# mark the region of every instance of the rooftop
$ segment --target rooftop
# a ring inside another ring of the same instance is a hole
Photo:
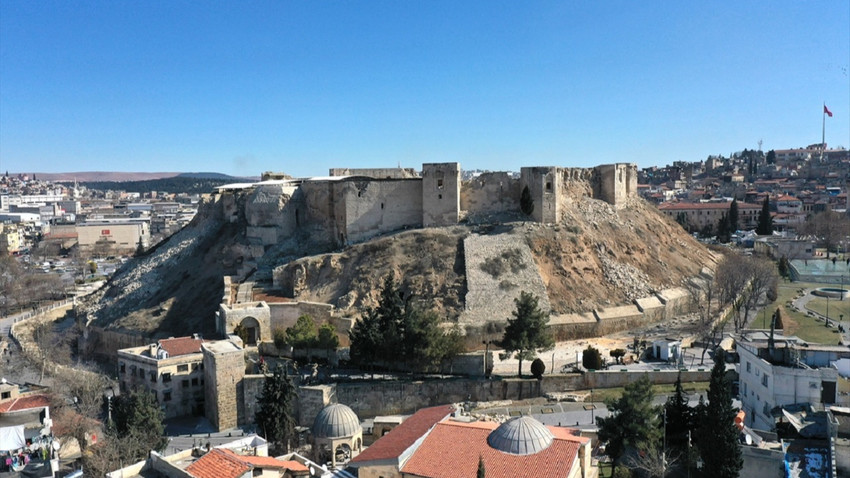
[[[437,423],[449,416],[454,410],[453,405],[444,405],[426,408],[420,410],[382,437],[352,460],[352,464],[362,463],[370,461],[393,459],[397,458],[417,440],[421,437]]]
[[[170,357],[197,353],[201,353],[201,345],[204,341],[203,339],[192,337],[181,337],[179,338],[175,338],[163,339],[159,341],[160,347],[166,351]]]

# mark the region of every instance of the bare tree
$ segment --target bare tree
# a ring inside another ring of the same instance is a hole
[[[63,374],[62,380],[56,382],[55,394],[51,408],[51,412],[58,429],[62,430],[62,434],[57,436],[61,441],[75,439],[78,443],[81,451],[85,451],[87,446],[86,436],[93,431],[99,430],[104,408],[104,398],[106,390],[112,387],[106,376],[83,369],[69,371]]]
[[[672,467],[675,463],[679,461],[679,454],[669,450],[661,450],[658,444],[650,443],[640,449],[628,454],[623,460],[623,464],[632,469],[641,471],[641,476],[648,476],[654,478],[663,477],[668,469]]]
[[[808,218],[801,229],[805,234],[809,234],[816,237],[818,244],[826,248],[828,258],[832,248],[838,244],[850,234],[850,220],[847,216],[837,212],[829,210],[814,215]]]
[[[745,325],[748,314],[756,308],[762,297],[778,281],[778,273],[774,264],[770,261],[760,258],[729,253],[720,261],[715,279],[722,305],[731,305],[735,308],[734,321],[735,331],[737,332]]]
[[[769,295],[768,292],[775,285],[778,280],[778,272],[775,264],[771,261],[762,258],[754,257],[746,257],[745,266],[747,272],[748,284],[744,296],[742,327],[746,325],[746,319],[749,313],[757,307],[763,296]],[[736,333],[738,328],[736,325]]]

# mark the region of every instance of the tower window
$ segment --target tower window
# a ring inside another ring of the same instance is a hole
[[[547,182],[546,185],[546,191],[551,191],[552,189],[552,184],[551,182]]]

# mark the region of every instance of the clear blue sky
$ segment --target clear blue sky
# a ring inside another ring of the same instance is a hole
[[[835,113],[826,126],[828,144],[850,147],[850,4],[846,0],[725,2],[633,1],[480,2],[436,1],[50,1],[0,0],[0,172],[118,171],[210,171],[251,176],[270,169],[300,176],[326,174],[329,167],[420,167],[422,162],[459,161],[464,169],[516,170],[529,165],[587,166],[613,162],[637,162],[642,168],[756,147],[762,138],[764,150],[803,146],[820,141],[823,101]]]

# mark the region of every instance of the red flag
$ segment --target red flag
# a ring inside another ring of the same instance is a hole
[[[824,105],[823,110],[824,108],[824,113],[828,115],[829,117],[833,117],[833,113]]]

